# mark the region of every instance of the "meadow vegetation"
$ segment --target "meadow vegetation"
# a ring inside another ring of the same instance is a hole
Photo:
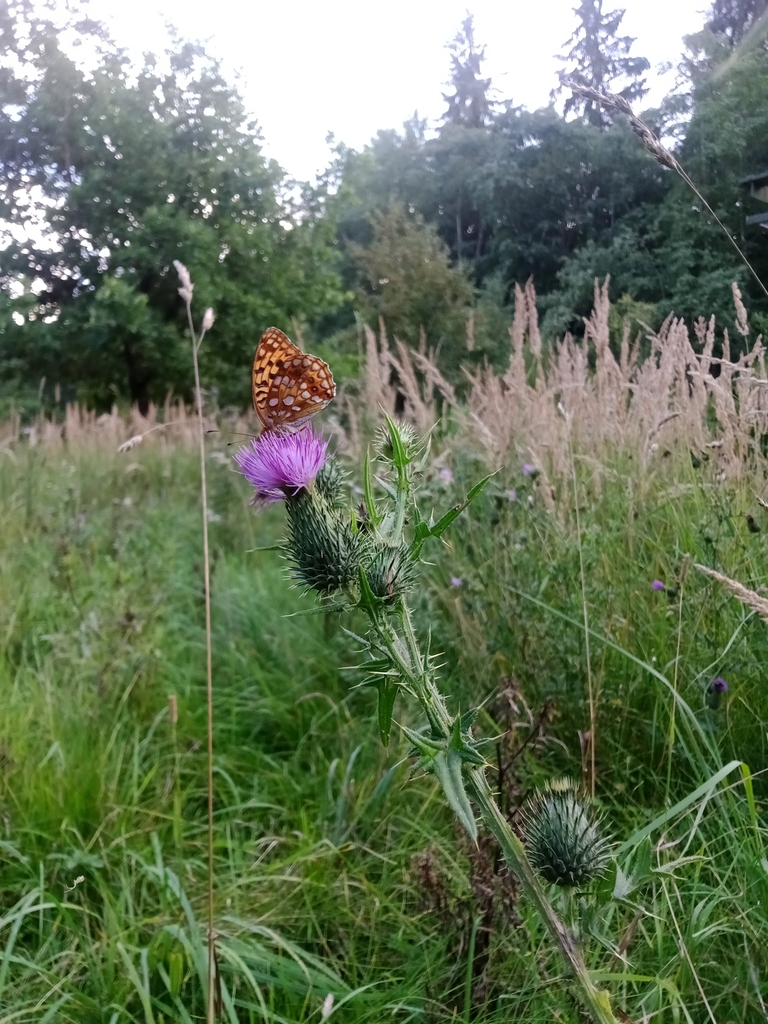
[[[642,101],[648,64],[619,33],[623,13],[581,0],[564,62],[573,90],[563,109],[531,111],[495,101],[469,15],[453,43],[447,110],[434,135],[418,117],[357,153],[341,145],[318,182],[298,188],[260,149],[260,133],[215,58],[181,40],[137,67],[81,6],[19,0],[0,9],[0,195],[4,233],[0,268],[0,1024],[210,1022],[206,578],[200,515],[210,534],[213,673],[213,906],[216,1020],[236,1022],[573,1022],[584,1019],[560,953],[574,938],[585,991],[611,995],[596,1021],[722,1024],[768,1020],[768,892],[765,671],[768,648],[768,377],[765,364],[765,248],[743,214],[760,212],[760,189],[740,179],[764,166],[767,0],[713,0],[702,32],[687,37],[676,90],[644,118],[671,148],[631,115],[648,152],[624,123],[625,100]],[[254,508],[232,456],[254,425],[241,414],[254,342],[271,321],[331,363],[340,391],[321,419],[347,477],[328,491],[295,494],[287,516],[295,543],[301,507],[340,523],[339,493],[357,552],[404,555],[413,630],[384,558],[375,596],[437,661],[412,660],[415,684],[441,687],[430,736],[415,700],[398,697],[388,746],[369,673],[359,667],[361,635],[382,625],[370,611],[374,563],[359,557],[344,618],[327,600],[317,605],[289,571],[284,507]],[[551,884],[532,843],[530,799],[568,776],[601,815],[612,846],[609,870],[574,890]],[[418,481],[418,509],[438,515],[475,497],[417,565],[408,561],[426,520],[392,516],[389,550],[378,547],[377,503],[409,491],[393,421],[431,441]],[[187,317],[191,269],[209,328],[199,358],[205,395],[207,507],[202,510]],[[412,744],[449,741],[486,758],[485,769],[457,768],[475,809],[416,767]],[[507,851],[524,840],[542,877],[510,872],[494,839],[506,830]],[[364,470],[376,431],[384,468],[372,483]],[[568,942],[542,920],[549,899]],[[72,31],[89,38],[86,62],[72,48]],[[678,159],[697,181],[696,206]]]
[[[493,739],[484,750],[501,807],[516,828],[524,799],[550,779],[567,774],[593,787],[614,842],[618,867],[578,897],[552,896],[579,929],[593,976],[633,1020],[757,1021],[765,1018],[768,865],[765,854],[765,621],[695,566],[706,565],[749,587],[755,608],[765,584],[765,376],[761,340],[748,338],[748,354],[733,362],[711,355],[720,327],[668,321],[659,334],[611,347],[607,292],[600,287],[584,345],[568,339],[548,353],[538,346],[534,295],[520,289],[507,370],[478,374],[460,405],[430,357],[369,334],[367,374],[338,401],[333,425],[354,485],[379,406],[424,429],[440,418],[420,496],[422,506],[447,507],[490,469],[499,471],[426,565],[415,606],[418,627],[444,655],[441,677],[453,711],[482,704],[477,731]],[[206,802],[204,628],[197,455],[183,407],[159,415],[173,424],[118,454],[118,444],[155,426],[153,417],[89,416],[72,406],[65,423],[5,424],[0,445],[0,583],[2,792],[0,997],[5,1019],[24,1021],[192,1021],[205,1017]],[[356,648],[333,613],[298,615],[314,604],[286,580],[280,508],[253,513],[243,479],[232,473],[232,432],[247,426],[222,417],[207,439],[214,629],[216,931],[222,1020],[320,1020],[324,1004],[338,1020],[486,1021],[579,1019],[548,937],[484,832],[476,846],[453,821],[433,777],[409,780],[408,745],[396,728],[389,749],[380,745],[372,694],[359,684]],[[406,703],[395,720],[416,727],[419,718]]]

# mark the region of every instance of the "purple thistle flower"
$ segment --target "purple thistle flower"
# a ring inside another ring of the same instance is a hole
[[[453,474],[450,468],[443,468],[439,470],[439,478],[445,483],[449,484],[453,483],[454,479]]]
[[[510,488],[512,489],[507,490],[507,496],[510,502],[517,502],[517,494],[515,488]]]
[[[300,490],[310,487],[326,460],[328,444],[309,427],[296,433],[281,433],[268,432],[239,449],[234,457],[242,474],[255,488],[254,504],[271,503],[297,494]]]
[[[535,474],[538,472],[536,466],[532,464],[528,463],[524,463],[522,467],[522,471],[524,476],[530,476]]]
[[[455,576],[451,576],[450,581],[450,586],[453,588],[458,588],[463,586],[463,580],[460,578]]]
[[[652,590],[657,591],[661,591],[665,590],[665,584],[661,581],[657,579],[652,582],[651,586]]]
[[[709,688],[711,692],[719,694],[727,692],[729,688],[726,680],[721,677],[715,677],[711,682]]]

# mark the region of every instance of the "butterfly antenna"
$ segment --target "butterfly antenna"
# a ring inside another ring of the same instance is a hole
[[[225,431],[231,434],[244,437],[255,438],[261,436],[248,433],[243,432],[231,431]],[[211,433],[224,432],[214,428],[210,428],[206,432]],[[237,442],[229,442],[228,445],[233,444]]]

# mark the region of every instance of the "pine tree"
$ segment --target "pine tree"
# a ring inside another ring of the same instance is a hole
[[[630,102],[638,101],[648,92],[643,75],[651,66],[646,58],[629,56],[634,38],[627,36],[619,36],[618,32],[625,13],[623,8],[604,13],[602,0],[582,0],[574,10],[579,22],[577,29],[564,45],[572,47],[566,55],[557,58],[568,67],[567,76],[598,89],[617,92]],[[572,96],[565,101],[565,113],[572,111],[582,112],[586,121],[600,127],[605,127],[612,122],[596,103]],[[618,90],[613,82],[628,82]]]
[[[768,0],[714,0],[707,21],[707,28],[716,36],[732,49],[739,44],[762,17],[768,13]]]
[[[491,102],[488,96],[491,80],[480,78],[481,66],[485,58],[485,47],[475,45],[473,16],[468,13],[453,41],[448,46],[451,56],[451,77],[450,84],[453,88],[453,92],[442,95],[448,106],[444,119],[445,124],[459,125],[472,128],[480,128],[486,125],[491,111]]]

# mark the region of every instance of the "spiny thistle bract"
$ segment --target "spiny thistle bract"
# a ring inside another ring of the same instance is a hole
[[[408,458],[412,460],[425,450],[428,439],[418,435],[413,427],[405,423],[397,423],[396,425],[400,440]],[[374,439],[373,445],[376,455],[385,462],[392,463],[394,456],[392,438],[390,434],[389,426],[381,426],[377,429]]]
[[[610,841],[601,834],[601,817],[593,812],[587,800],[572,780],[562,779],[548,784],[545,789],[530,800],[524,812],[524,838],[531,863],[546,881],[557,885],[579,887],[600,876],[606,869],[610,854]]]
[[[322,594],[331,594],[358,581],[359,567],[365,558],[367,543],[364,536],[354,532],[349,522],[343,519],[328,502],[320,489],[302,491],[296,497],[287,499],[289,535],[288,552],[294,567],[294,573],[299,580]]]
[[[372,593],[388,603],[394,603],[414,587],[418,579],[417,569],[410,555],[408,545],[402,544],[398,548],[384,547],[376,551],[365,571]]]
[[[346,485],[346,474],[336,457],[330,457],[321,468],[315,479],[315,486],[325,500],[328,506],[334,509],[343,509],[346,505],[349,491]]]

